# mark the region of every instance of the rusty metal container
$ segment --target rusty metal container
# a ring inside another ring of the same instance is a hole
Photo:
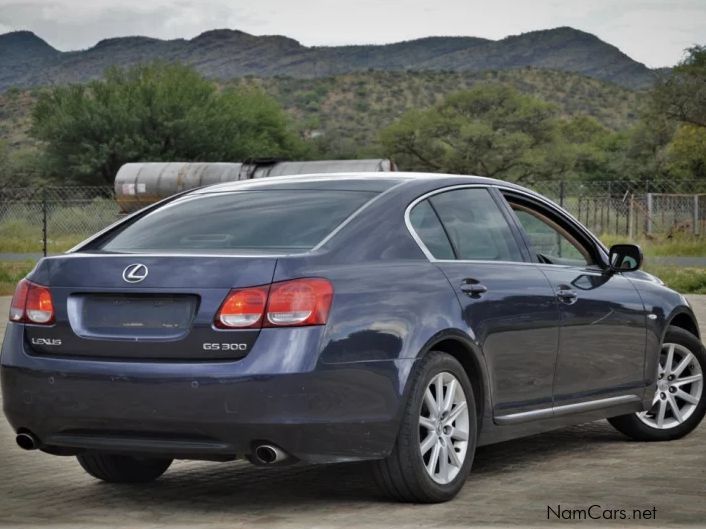
[[[119,169],[114,183],[117,202],[122,212],[132,212],[176,193],[193,188],[224,182],[267,177],[304,174],[366,172],[384,172],[397,170],[394,163],[386,159],[368,159],[366,160],[336,160],[289,162],[219,163],[167,162],[127,163]]]

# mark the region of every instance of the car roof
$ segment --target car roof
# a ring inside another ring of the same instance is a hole
[[[499,180],[477,176],[413,172],[360,172],[358,173],[328,173],[270,177],[221,183],[200,188],[193,191],[193,194],[275,189],[282,190],[305,190],[309,189],[381,192],[401,184],[426,181],[431,182],[436,181],[444,185],[455,184],[472,184],[503,185],[521,189],[520,186]]]

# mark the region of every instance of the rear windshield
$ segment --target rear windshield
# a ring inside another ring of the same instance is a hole
[[[98,248],[103,251],[123,253],[142,252],[172,252],[259,253],[298,252],[312,249],[357,209],[373,198],[377,193],[368,191],[310,190],[267,190],[191,196],[170,203],[128,224]]]

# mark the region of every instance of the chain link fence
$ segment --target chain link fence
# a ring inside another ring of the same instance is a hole
[[[0,253],[25,253],[30,254],[41,253],[45,255],[64,251],[105,227],[119,218],[119,211],[112,186],[50,187],[33,189],[25,188],[6,188],[0,190]]]
[[[638,237],[672,237],[679,234],[702,235],[706,233],[706,181],[656,182],[609,182],[543,181],[529,186],[561,205],[596,234],[620,235],[630,239]]]
[[[702,236],[706,233],[706,182],[697,181],[685,182],[636,183],[624,182],[582,182],[554,180],[536,182],[527,186],[560,204],[595,233],[618,235],[626,238],[645,237],[670,237],[681,233]],[[48,187],[35,189],[19,188],[0,189],[0,254],[50,254],[64,251],[120,218],[120,210],[115,200],[114,188],[107,186],[86,187]]]

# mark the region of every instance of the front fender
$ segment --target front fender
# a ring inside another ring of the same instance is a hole
[[[646,313],[646,355],[644,376],[647,384],[655,383],[657,371],[657,365],[662,344],[668,328],[676,319],[685,318],[693,324],[698,336],[698,327],[695,316],[686,298],[681,294],[652,280],[652,276],[646,279],[636,276],[630,277],[642,299]]]

